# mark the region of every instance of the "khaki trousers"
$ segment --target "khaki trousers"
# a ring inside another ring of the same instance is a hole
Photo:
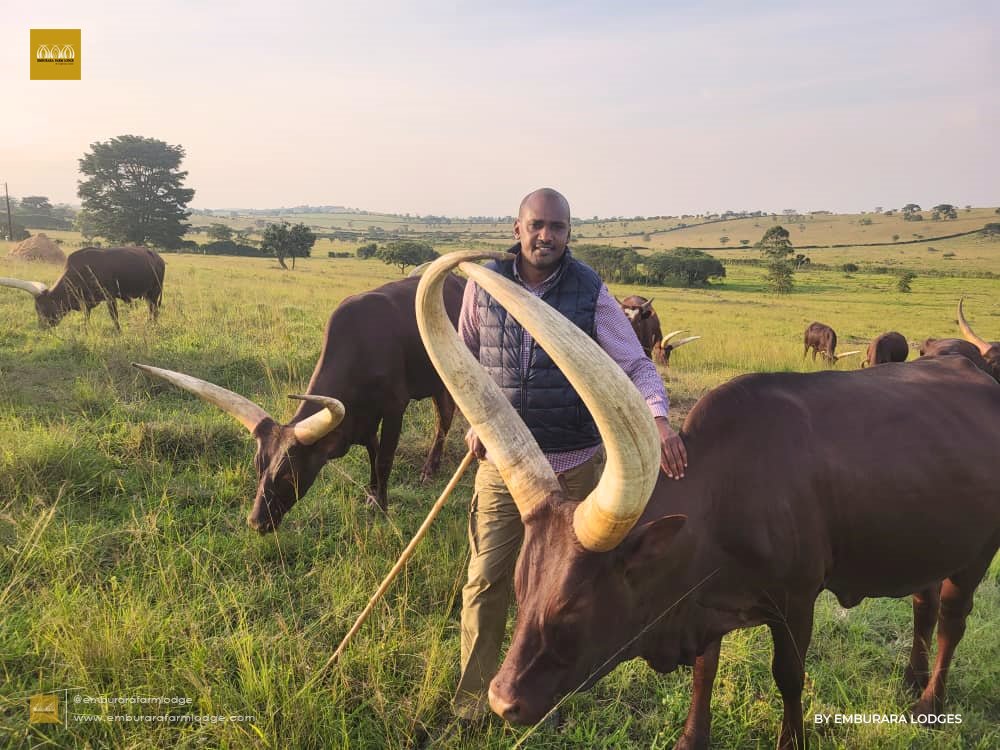
[[[518,510],[499,472],[492,463],[481,461],[478,468],[470,511],[469,532],[471,555],[467,582],[463,588],[463,607],[461,615],[461,675],[453,703],[454,713],[461,718],[478,719],[489,712],[487,693],[489,684],[497,672],[513,584],[513,573],[523,538],[523,527]],[[602,447],[591,459],[561,475],[571,498],[584,499],[596,485],[604,468],[605,455]]]

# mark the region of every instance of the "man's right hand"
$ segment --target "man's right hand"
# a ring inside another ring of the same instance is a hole
[[[484,460],[486,453],[486,449],[472,428],[470,428],[465,435],[465,442],[468,448],[478,460]]]

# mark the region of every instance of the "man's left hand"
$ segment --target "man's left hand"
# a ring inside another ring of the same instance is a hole
[[[663,417],[656,417],[655,422],[659,431],[661,446],[661,467],[668,477],[675,479],[681,479],[684,475],[684,470],[687,465],[687,452],[680,435],[671,428],[667,419]]]

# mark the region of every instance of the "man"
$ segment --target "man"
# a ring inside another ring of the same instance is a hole
[[[574,259],[567,247],[571,232],[569,203],[555,190],[542,188],[523,198],[514,227],[515,244],[510,250],[511,258],[489,266],[548,302],[594,338],[623,369],[647,401],[660,432],[662,469],[673,479],[683,478],[687,457],[682,440],[667,422],[668,402],[661,378],[643,351],[629,320],[594,270]],[[531,337],[491,296],[470,281],[466,286],[458,329],[466,344],[498,384],[521,415],[571,497],[582,499],[596,486],[603,468],[604,452],[594,420],[567,380]],[[465,441],[480,460],[470,514],[471,559],[463,592],[461,644],[461,676],[452,707],[459,718],[477,720],[488,715],[487,689],[498,667],[512,585],[512,577],[524,532],[518,509],[478,437],[470,429]]]

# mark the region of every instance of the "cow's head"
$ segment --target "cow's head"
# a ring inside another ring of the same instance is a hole
[[[0,278],[0,285],[23,290],[30,293],[34,299],[36,312],[39,320],[39,324],[43,327],[50,327],[56,325],[66,313],[65,305],[61,305],[44,283],[10,278]]]
[[[486,447],[515,500],[525,526],[525,536],[515,575],[518,613],[514,637],[502,667],[491,685],[490,700],[493,710],[514,723],[536,722],[566,692],[588,685],[633,652],[610,636],[637,628],[644,609],[641,584],[631,564],[648,551],[664,549],[684,522],[683,517],[656,520],[651,528],[633,529],[651,494],[659,473],[659,438],[649,409],[625,373],[587,336],[562,315],[520,287],[470,261],[500,255],[463,251],[442,257],[426,270],[417,292],[417,322],[429,356],[458,405]],[[444,278],[457,265],[508,310],[550,355],[583,399],[601,430],[608,459],[598,486],[584,499],[567,497],[539,447],[517,413],[460,340],[445,312],[442,294]]]
[[[174,371],[133,363],[138,368],[199,396],[229,413],[244,425],[256,439],[257,447],[254,464],[258,477],[258,486],[252,509],[247,519],[248,525],[262,534],[277,528],[284,514],[307,492],[330,455],[329,446],[319,443],[328,437],[343,420],[345,415],[344,405],[337,399],[315,395],[297,395],[289,397],[313,403],[318,407],[310,416],[299,415],[298,421],[283,425],[278,423],[260,406],[233,392],[211,383]]]
[[[630,296],[622,300],[618,301],[623,311],[634,327],[638,326],[640,321],[647,319],[653,314],[652,299],[648,300],[640,296]]]
[[[975,345],[986,364],[988,372],[1000,383],[1000,342],[988,342],[977,335],[968,324],[964,316],[962,306],[964,298],[959,300],[958,309],[958,320],[959,326],[965,340]]]
[[[657,364],[669,365],[670,356],[672,352],[681,346],[692,342],[701,338],[701,336],[691,336],[673,341],[673,338],[686,331],[683,329],[668,333],[654,348],[652,358]]]

